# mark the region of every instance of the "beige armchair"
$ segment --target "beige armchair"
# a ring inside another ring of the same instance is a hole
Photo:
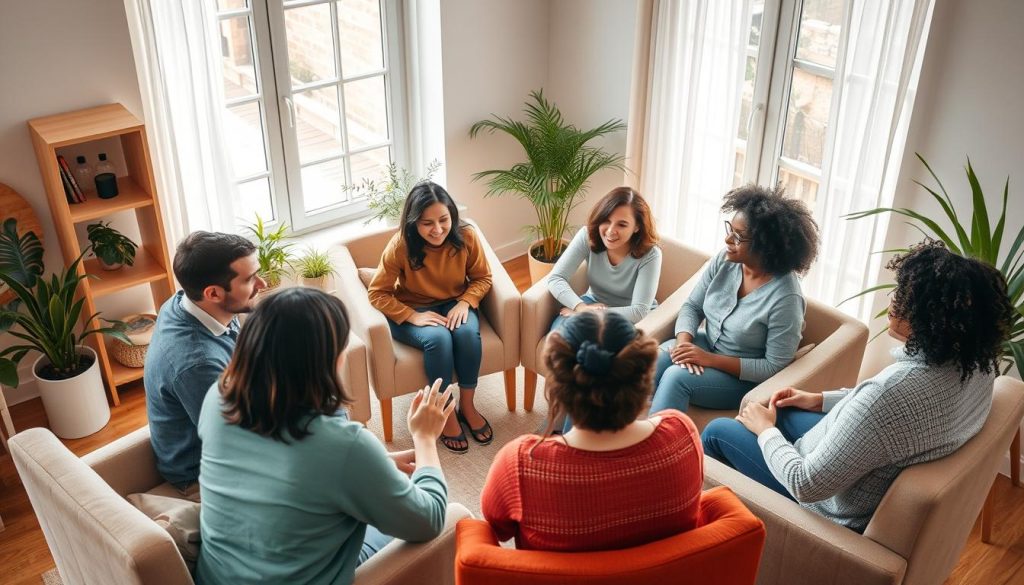
[[[413,392],[427,384],[421,351],[392,339],[386,317],[369,303],[367,290],[358,276],[358,268],[377,268],[382,252],[397,228],[384,228],[341,243],[336,255],[338,263],[337,293],[348,309],[355,334],[367,342],[371,382],[380,403],[384,441],[392,441],[392,398]],[[479,241],[483,244],[492,275],[492,288],[480,304],[480,327],[482,347],[481,376],[503,371],[507,405],[510,411],[515,409],[515,368],[519,365],[520,293],[475,223]]]
[[[124,585],[191,585],[193,581],[179,552],[168,533],[125,500],[125,495],[149,491],[163,482],[156,468],[148,425],[79,459],[49,431],[42,428],[29,429],[14,436],[9,443],[14,462],[38,519],[64,584],[69,585],[105,583]],[[454,583],[455,527],[457,521],[472,515],[460,504],[449,504],[444,531],[437,539],[421,544],[393,541],[356,570],[354,584],[359,585],[384,584]]]
[[[728,485],[767,527],[767,538],[757,581],[758,585],[934,585],[943,583],[953,569],[999,469],[1007,446],[1019,427],[1024,411],[1024,383],[1008,377],[999,377],[996,382],[990,415],[981,431],[956,452],[942,459],[909,467],[900,474],[883,499],[863,535],[838,525],[802,507],[783,496],[713,459],[705,458],[705,489],[719,485]]]
[[[868,338],[868,328],[862,322],[818,301],[808,298],[806,302],[805,326],[800,346],[816,344],[809,352],[749,391],[741,403],[741,407],[751,400],[767,400],[776,390],[789,386],[809,391],[821,392],[855,385]],[[695,284],[696,280],[689,282],[684,294],[673,294],[672,299],[652,312],[637,325],[661,341],[673,338],[675,321],[679,310]],[[700,431],[714,418],[735,416],[738,411],[706,409],[691,405],[687,412]]]
[[[524,367],[524,406],[526,411],[532,411],[536,390],[537,375],[547,375],[542,356],[544,341],[552,323],[561,308],[560,303],[548,292],[547,276],[532,285],[522,296],[521,360]],[[699,274],[711,256],[672,239],[662,237],[660,244],[662,255],[661,275],[655,297],[660,306],[637,325],[646,332],[651,333],[649,325],[645,325],[651,315],[661,310],[661,304],[676,306],[674,316],[696,281],[686,284]],[[587,290],[585,261],[569,282],[578,295]]]

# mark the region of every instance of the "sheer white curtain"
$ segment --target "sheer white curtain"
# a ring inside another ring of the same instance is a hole
[[[432,161],[437,160],[442,166],[433,180],[442,186],[446,186],[443,102],[443,88],[440,11],[440,0],[407,0],[402,4],[404,13],[406,71],[405,79],[408,90],[409,148],[409,167],[415,176],[421,176]]]
[[[676,237],[689,244],[709,251],[719,249],[724,233],[719,220],[721,199],[731,186],[736,153],[735,136],[738,128],[751,4],[749,0],[724,2],[715,0],[640,0],[626,163],[636,176],[625,178],[651,201],[662,233]]]
[[[156,180],[160,195],[168,244],[173,248],[179,240],[193,230],[235,231],[234,202],[237,196],[227,156],[222,123],[223,85],[220,75],[220,46],[216,30],[215,3],[201,1],[124,0],[139,81]]]
[[[882,249],[888,224],[887,216],[849,221],[841,217],[852,212],[892,205],[909,126],[934,0],[856,0],[849,8],[848,40],[843,66],[831,148],[824,165],[822,187],[824,207],[821,213],[822,246],[818,261],[804,281],[804,291],[828,303],[836,304],[873,284],[879,272],[882,255],[871,253]],[[869,318],[871,296],[867,296],[843,304],[840,308],[865,320]]]

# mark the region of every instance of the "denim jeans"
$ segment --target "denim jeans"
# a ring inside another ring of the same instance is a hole
[[[382,549],[386,545],[395,538],[382,533],[371,525],[367,525],[366,531],[361,549],[357,561],[357,566],[360,565]]]
[[[756,436],[735,419],[729,418],[719,418],[710,422],[704,430],[701,437],[705,455],[720,461],[779,493],[793,499],[787,489],[773,476],[766,463]],[[816,425],[826,414],[794,408],[782,408],[777,411],[776,426],[787,440],[794,442]]]
[[[676,344],[676,340],[672,339],[660,344],[654,381],[656,389],[650,411],[652,413],[671,408],[686,412],[691,402],[697,406],[713,409],[737,409],[745,394],[754,387],[757,383],[742,380],[723,371],[705,367],[702,375],[691,374],[685,367],[673,364],[669,352]],[[692,343],[707,351],[711,351],[705,332],[697,332]]]
[[[454,372],[458,377],[459,388],[475,389],[478,382],[482,353],[479,319],[477,310],[470,307],[467,322],[452,331],[443,326],[417,326],[408,322],[397,324],[389,319],[388,322],[392,336],[396,340],[422,350],[424,354],[424,364],[428,380],[431,384],[438,377],[442,380],[442,390],[452,382]],[[433,311],[445,316],[458,302],[453,300],[436,305],[416,309],[417,312]]]

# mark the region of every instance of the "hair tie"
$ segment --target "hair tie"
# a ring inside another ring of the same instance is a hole
[[[576,357],[577,363],[588,373],[592,375],[605,375],[611,368],[613,354],[609,351],[602,348],[597,344],[588,340],[581,343],[577,352]]]

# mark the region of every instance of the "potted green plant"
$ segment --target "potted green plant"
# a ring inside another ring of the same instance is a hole
[[[84,320],[85,326],[79,324],[85,300],[78,295],[79,283],[90,275],[78,273],[85,251],[60,273],[52,275],[49,280],[43,278],[42,247],[36,235],[30,231],[19,235],[15,219],[6,219],[0,231],[0,280],[15,294],[15,300],[0,309],[0,334],[8,333],[22,342],[0,350],[0,383],[14,387],[18,386],[17,366],[29,352],[36,351],[41,354],[35,361],[32,368],[52,432],[62,438],[77,438],[91,434],[104,427],[110,417],[96,352],[83,344],[85,339],[96,334],[109,335],[127,342],[122,324],[113,321],[110,327],[94,327],[100,313],[95,313]]]
[[[291,252],[292,244],[287,242],[287,224],[281,222],[276,229],[271,230],[257,213],[255,222],[244,228],[249,231],[254,239],[257,247],[257,255],[260,276],[266,281],[268,291],[280,285],[282,279],[292,267],[293,256]]]
[[[121,268],[125,265],[132,266],[136,255],[137,245],[128,238],[113,228],[109,227],[109,222],[98,222],[87,226],[87,236],[93,251],[99,260],[101,267],[105,270],[116,270]]]
[[[420,182],[431,180],[441,165],[440,161],[434,160],[428,165],[423,177],[417,178],[409,170],[394,163],[390,163],[379,180],[364,178],[360,183],[352,185],[345,185],[342,189],[351,196],[365,197],[372,215],[363,223],[368,224],[375,221],[383,221],[388,225],[397,225],[400,216],[406,199],[413,186]]]
[[[1019,375],[1024,376],[1024,292],[1024,230],[1018,231],[1005,255],[1001,254],[1003,241],[1008,197],[1009,177],[1004,187],[1001,213],[994,226],[990,220],[983,190],[968,157],[966,173],[972,196],[971,222],[967,227],[962,222],[946,189],[925,159],[919,154],[915,153],[935,181],[941,194],[920,182],[914,181],[927,191],[939,204],[952,228],[952,234],[941,227],[939,221],[912,210],[904,208],[876,208],[851,214],[845,217],[852,220],[884,213],[895,213],[906,217],[917,223],[910,223],[927,236],[944,241],[949,250],[956,254],[977,259],[997,268],[1006,280],[1011,301],[1016,308],[1009,338],[1003,344],[1003,355],[1006,366],[1004,373],[1015,363]],[[855,298],[872,292],[894,288],[895,284],[887,283],[871,287],[850,298]],[[906,252],[904,248],[885,251],[899,253]],[[887,308],[875,316],[880,318],[888,313]]]
[[[326,286],[327,278],[336,274],[330,255],[325,251],[320,251],[310,247],[303,255],[299,257],[295,263],[296,270],[300,278],[300,282],[303,286],[314,287],[326,291]]]
[[[531,278],[536,281],[548,272],[566,247],[563,237],[569,226],[569,212],[584,198],[591,176],[604,169],[624,169],[622,156],[587,144],[595,139],[625,129],[625,124],[620,119],[612,119],[590,130],[582,130],[565,121],[556,104],[549,102],[541,90],[532,92],[524,108],[526,121],[522,122],[499,116],[473,124],[469,135],[474,138],[482,131],[506,133],[520,143],[526,155],[526,161],[515,164],[509,169],[486,170],[475,174],[473,180],[488,179],[487,196],[514,193],[530,202],[536,211],[537,224],[525,228],[533,236],[529,251]]]

